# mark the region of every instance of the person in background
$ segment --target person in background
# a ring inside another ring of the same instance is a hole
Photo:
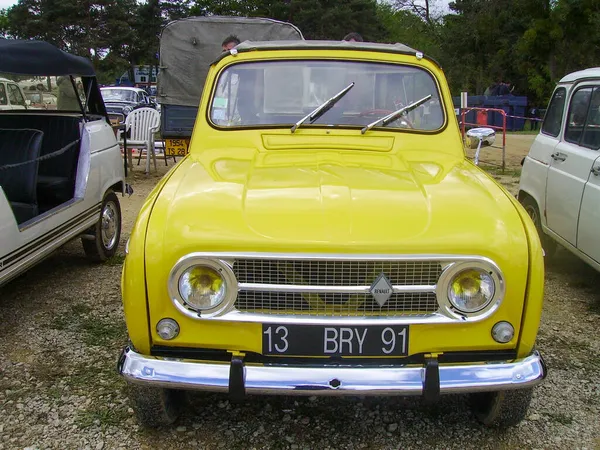
[[[359,33],[355,32],[350,32],[352,33],[348,33],[343,39],[343,41],[352,42],[363,42],[363,38],[362,37]]]
[[[539,111],[536,107],[532,107],[530,110],[530,118],[534,120],[531,120],[530,121],[531,124],[530,129],[533,130],[537,130],[539,125],[539,121],[534,119],[539,119]]]
[[[58,92],[57,105],[57,109],[59,110],[80,111],[81,109],[77,96],[77,94],[72,83],[69,76],[62,76],[57,78]]]
[[[222,43],[222,50],[223,52],[228,51],[235,47],[236,45],[240,44],[240,42],[239,38],[235,35],[230,35],[226,37]]]

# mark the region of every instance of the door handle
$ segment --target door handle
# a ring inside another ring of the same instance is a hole
[[[551,154],[551,156],[555,161],[564,161],[567,159],[567,155],[563,153],[558,152]]]
[[[595,166],[597,167],[592,167],[591,172],[592,174],[596,176],[600,176],[600,166]]]

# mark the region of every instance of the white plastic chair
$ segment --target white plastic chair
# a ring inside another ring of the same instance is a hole
[[[126,129],[131,131],[127,140],[128,163],[132,168],[132,155],[130,150],[134,148],[139,149],[138,166],[141,159],[142,150],[146,149],[146,174],[150,173],[150,157],[153,157],[155,170],[157,170],[154,142],[154,134],[160,130],[160,113],[152,108],[142,108],[134,110],[128,114],[125,120]],[[123,144],[123,139],[120,132],[119,138],[119,142]]]

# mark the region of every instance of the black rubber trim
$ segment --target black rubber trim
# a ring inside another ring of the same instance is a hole
[[[437,357],[426,357],[425,374],[423,382],[423,398],[426,403],[432,404],[438,401],[440,396],[440,384],[439,363]]]
[[[342,358],[282,357],[266,356],[252,352],[245,352],[244,363],[255,363],[269,365],[331,366],[402,366],[412,364],[426,365],[427,361],[426,354],[422,353],[400,358]],[[156,345],[151,348],[151,356],[218,362],[228,362],[232,361],[231,353],[223,350],[181,347],[172,347]],[[516,350],[492,350],[494,351],[446,352],[436,358],[439,363],[498,362],[515,360],[517,356]]]
[[[237,402],[242,401],[245,397],[246,392],[245,391],[244,368],[244,363],[242,357],[238,356],[233,356],[231,359],[229,379],[229,394],[232,401]]]

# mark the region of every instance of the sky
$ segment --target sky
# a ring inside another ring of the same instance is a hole
[[[18,2],[14,0],[0,0],[0,9],[3,9],[12,6]]]

